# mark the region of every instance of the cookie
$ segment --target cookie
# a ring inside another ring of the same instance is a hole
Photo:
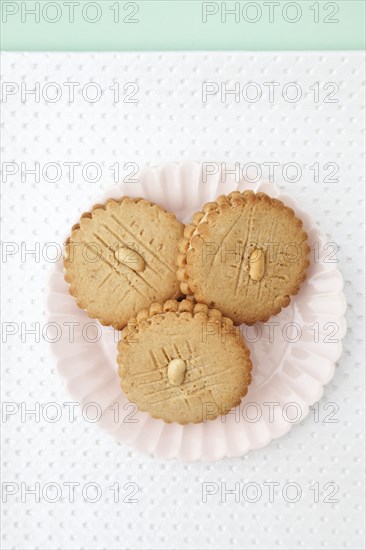
[[[310,251],[306,234],[302,227],[302,221],[294,215],[294,211],[278,200],[261,193],[235,191],[226,196],[220,196],[216,202],[207,203],[202,210],[194,215],[191,224],[186,226],[177,261],[178,267],[177,276],[181,283],[181,289],[184,294],[193,294],[196,301],[218,309],[237,324],[245,323],[252,324],[258,321],[266,321],[269,317],[278,313],[289,304],[291,296],[298,292],[301,284],[306,279],[306,270],[309,264],[308,255]]]
[[[180,302],[169,300],[163,304],[155,303],[148,309],[141,311],[127,326],[118,345],[118,362],[122,388],[129,400],[137,405],[140,410],[149,412],[151,416],[162,419],[166,422],[176,422],[180,424],[195,423],[213,419],[221,414],[225,414],[240,403],[241,399],[246,393],[251,380],[251,363],[248,350],[238,330],[234,328],[232,321],[223,317],[220,312],[205,305],[186,300]]]
[[[111,325],[117,329],[122,329],[130,318],[143,308],[147,307],[154,301],[162,301],[180,296],[179,284],[176,278],[176,258],[178,250],[178,243],[183,234],[183,226],[174,216],[157,205],[142,199],[123,197],[119,201],[109,200],[103,205],[96,205],[91,212],[83,214],[79,223],[72,228],[72,232],[67,242],[64,261],[65,279],[70,285],[69,291],[77,300],[78,305],[86,311],[90,317],[97,318],[104,325]]]

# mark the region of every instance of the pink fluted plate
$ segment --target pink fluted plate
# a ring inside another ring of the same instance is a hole
[[[125,195],[144,197],[174,212],[181,221],[188,222],[195,211],[200,210],[203,204],[235,189],[262,191],[281,200],[293,209],[302,220],[309,237],[311,251],[308,277],[297,296],[293,297],[289,306],[266,323],[240,327],[250,349],[253,364],[252,381],[247,394],[238,407],[225,417],[194,425],[167,424],[151,417],[130,404],[120,388],[116,360],[116,342],[118,333],[89,318],[83,310],[79,309],[64,280],[62,262],[57,263],[50,278],[48,297],[49,322],[58,323],[62,329],[60,339],[52,344],[58,370],[66,382],[69,393],[94,418],[100,418],[97,423],[120,442],[163,459],[178,459],[188,462],[200,460],[214,461],[227,457],[237,457],[269,444],[272,440],[283,435],[295,424],[305,418],[311,406],[321,398],[324,387],[333,376],[336,362],[342,353],[341,341],[346,331],[344,315],[346,307],[342,276],[337,268],[336,245],[327,242],[324,236],[308,214],[297,207],[292,198],[281,193],[274,184],[265,182],[253,183],[243,180],[236,183],[234,174],[223,175],[218,171],[203,181],[201,163],[169,163],[157,168],[147,168],[141,172],[137,183],[124,183],[109,189],[92,204]],[[80,213],[86,211],[90,205],[81,205]],[[69,323],[74,323],[72,337]]]

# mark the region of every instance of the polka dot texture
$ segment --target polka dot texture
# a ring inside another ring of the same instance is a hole
[[[7,334],[3,352],[2,397],[8,414],[3,417],[3,481],[9,494],[3,508],[3,547],[7,549],[158,549],[173,548],[328,549],[362,548],[362,405],[363,399],[362,276],[363,162],[362,150],[364,78],[362,55],[358,53],[118,53],[87,54],[3,53],[2,80],[9,83],[7,100],[3,107],[3,163],[7,162],[7,179],[3,173],[3,241],[7,243],[3,266],[3,327]],[[54,252],[45,243],[61,243],[82,210],[106,187],[131,175],[139,166],[183,159],[261,164],[263,177],[268,179],[268,163],[274,163],[274,181],[311,213],[329,239],[340,247],[337,256],[344,278],[348,307],[348,332],[336,374],[319,404],[319,423],[315,411],[280,440],[243,458],[211,464],[185,464],[155,460],[119,444],[99,430],[76,409],[73,421],[70,396],[56,373],[44,329],[46,321],[46,290]],[[50,402],[57,403],[61,416],[57,422],[50,421],[58,409],[42,409],[38,418],[24,412]],[[21,91],[34,89],[39,82],[39,101]],[[289,502],[297,492],[288,483],[297,483],[302,493],[298,501]],[[202,83],[215,92],[202,102]],[[300,179],[292,181],[294,163],[302,169]],[[239,101],[233,94],[221,97],[225,90],[236,90],[239,82]],[[74,87],[75,100],[69,102],[70,83],[80,83]],[[263,97],[256,102],[248,101],[259,89]],[[39,162],[40,177],[24,172],[34,169]],[[274,482],[274,499],[270,498],[267,482]],[[40,496],[25,493],[39,484]],[[273,102],[269,97],[270,82],[275,82]],[[334,409],[336,422],[324,421]],[[289,101],[300,89],[302,97],[296,102]],[[99,91],[103,92],[98,102],[90,102]],[[74,163],[74,177],[65,163]],[[70,482],[74,484],[74,498],[70,498]],[[25,252],[36,247],[36,256]],[[51,100],[62,90],[59,101]],[[225,496],[225,489],[238,491]]]

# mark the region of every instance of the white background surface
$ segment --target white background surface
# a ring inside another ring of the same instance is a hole
[[[3,53],[2,80],[33,88],[36,83],[58,82],[64,95],[55,104],[29,96],[22,103],[20,91],[3,103],[2,162],[26,163],[27,168],[56,161],[64,169],[57,184],[28,175],[23,183],[19,172],[2,183],[3,215],[2,240],[33,248],[39,241],[41,256],[15,254],[3,264],[3,321],[18,331],[3,345],[2,400],[19,404],[19,409],[56,401],[62,408],[61,420],[51,424],[41,413],[39,422],[29,414],[24,420],[19,412],[3,420],[3,481],[17,483],[20,491],[3,505],[3,549],[20,549],[182,549],[363,548],[363,390],[364,386],[362,277],[363,239],[363,112],[364,78],[362,56],[358,53],[209,53],[71,54]],[[278,441],[243,458],[211,464],[185,464],[156,460],[119,445],[78,413],[75,422],[69,423],[68,409],[61,404],[72,401],[57,374],[47,341],[23,333],[37,323],[44,327],[48,275],[54,265],[41,257],[45,242],[61,242],[83,209],[107,186],[113,184],[112,163],[154,164],[181,159],[204,161],[299,163],[303,174],[297,183],[286,182],[278,168],[274,180],[310,212],[330,240],[339,244],[339,266],[345,278],[349,328],[335,376],[320,403],[320,421],[315,423],[313,414]],[[225,104],[217,95],[202,103],[202,81],[259,83],[264,95],[256,104],[228,96]],[[225,483],[228,489],[254,481],[262,488],[262,497],[255,504],[229,494],[225,504],[219,492],[202,503],[202,482]],[[55,503],[21,494],[21,483],[30,488],[38,481],[41,487],[53,481],[62,487],[62,499]],[[83,178],[80,167],[75,169],[75,182],[71,182],[64,162],[98,162],[103,170],[101,180],[92,184]],[[121,84],[138,82],[137,104],[114,103],[110,87],[115,80]],[[309,166],[334,162],[339,165],[338,183],[324,183],[324,171],[318,184]],[[309,487],[318,482],[321,488],[329,481],[338,484],[337,503],[324,503],[325,491],[317,504]],[[138,484],[137,503],[122,502],[131,490],[122,490],[119,503],[113,502],[114,493],[109,489],[116,481],[123,487],[128,481]],[[79,92],[88,81],[98,82],[104,92],[99,102],[89,104]],[[303,91],[301,100],[292,104],[276,91],[295,80]],[[99,484],[103,495],[97,503],[83,501],[81,488],[92,481]],[[303,493],[298,502],[287,503],[280,492],[287,482],[297,482]],[[326,82],[338,83],[337,103],[323,103]],[[324,404],[331,402],[338,404],[337,423],[324,422]],[[74,102],[69,103],[65,81],[79,82]],[[265,82],[278,81],[273,104],[269,102]],[[70,504],[66,482],[76,482],[75,502]],[[269,502],[267,482],[277,482],[274,503]],[[320,100],[317,104],[309,87],[320,81]]]

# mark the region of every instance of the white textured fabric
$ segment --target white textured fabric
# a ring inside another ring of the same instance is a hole
[[[2,156],[3,241],[7,242],[3,259],[3,356],[2,375],[3,421],[3,479],[7,501],[3,506],[3,549],[186,549],[363,548],[363,425],[363,308],[362,304],[363,212],[363,113],[364,79],[362,55],[356,52],[270,53],[210,53],[7,53],[2,56],[3,103]],[[71,400],[58,375],[45,337],[47,280],[53,264],[48,261],[54,253],[45,243],[62,241],[82,210],[106,187],[114,183],[115,170],[108,168],[119,162],[121,180],[138,166],[184,159],[262,164],[262,176],[268,179],[268,163],[276,163],[273,179],[314,217],[331,242],[339,244],[339,265],[345,280],[349,329],[335,376],[319,405],[319,423],[314,413],[279,440],[240,459],[186,465],[176,462],[162,462],[120,445],[77,412],[75,422],[69,422],[70,407],[62,405]],[[39,418],[24,416],[25,408],[32,409],[38,403],[58,403],[62,414],[58,422],[49,422],[56,409],[43,409]],[[89,163],[99,163],[103,175],[93,184],[94,166],[83,176],[81,167]],[[32,169],[39,162],[40,179],[30,174],[21,177],[21,168]],[[40,98],[23,94],[39,83]],[[298,182],[289,182],[297,165],[303,170]],[[40,498],[24,492],[39,482]],[[96,490],[87,483],[97,483],[101,493],[99,501],[91,503]],[[69,102],[70,86],[64,82],[75,82],[75,102]],[[69,483],[76,482],[74,502],[69,501]],[[208,92],[220,91],[202,101],[202,81]],[[74,182],[65,163],[76,162]],[[236,88],[240,94],[222,97],[219,92]],[[224,486],[241,491],[223,498]],[[40,338],[25,332],[37,323]],[[39,245],[39,257],[24,252]],[[289,502],[299,488],[303,491],[297,502]],[[99,101],[89,102],[100,89],[104,90]],[[275,482],[273,503],[267,482]],[[249,100],[261,92],[263,97],[254,103]],[[111,488],[120,485],[119,499]],[[118,87],[121,101],[114,102]],[[61,99],[51,101],[61,89]],[[319,183],[314,177],[319,165]],[[290,102],[301,91],[300,100]],[[204,498],[203,491],[215,493]]]

